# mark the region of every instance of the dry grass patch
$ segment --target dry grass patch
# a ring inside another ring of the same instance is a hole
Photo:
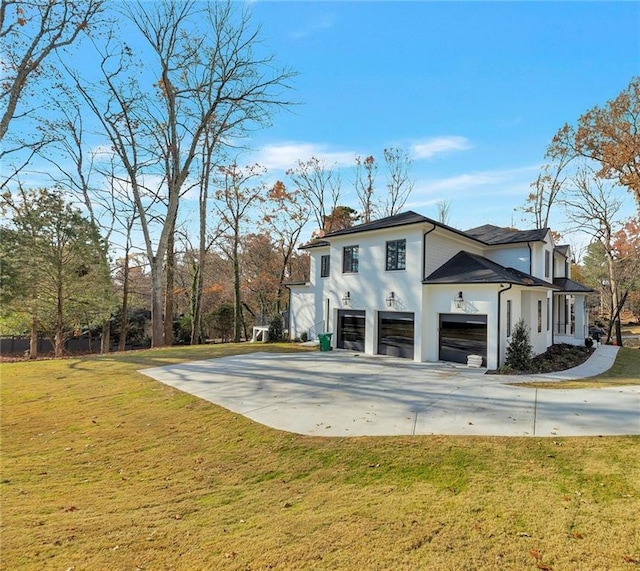
[[[8,569],[224,569],[235,570],[292,569],[437,569],[441,570],[530,569],[634,569],[640,563],[640,439],[635,437],[539,439],[531,438],[410,437],[333,439],[305,437],[277,431],[161,384],[136,372],[137,368],[247,351],[246,344],[223,347],[168,349],[105,357],[2,365],[2,567]]]

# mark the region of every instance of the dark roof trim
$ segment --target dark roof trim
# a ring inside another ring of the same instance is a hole
[[[554,278],[554,285],[560,288],[561,292],[582,293],[590,293],[596,291],[591,288],[568,278]]]
[[[309,249],[323,247],[330,246],[330,243],[328,241],[321,239],[316,239],[312,241],[302,245],[297,249]]]
[[[453,257],[423,280],[423,284],[490,284],[509,283],[529,287],[543,287],[549,289],[557,289],[555,285],[520,271],[513,268],[506,268],[484,257],[465,251],[460,251]]]

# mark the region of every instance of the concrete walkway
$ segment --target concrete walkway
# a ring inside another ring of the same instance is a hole
[[[365,356],[347,351],[285,354],[259,353],[166,366],[140,371],[150,377],[274,428],[302,434],[320,436],[406,435],[446,434],[457,435],[534,436],[582,436],[640,434],[640,386],[571,390],[526,388],[509,383],[531,380],[535,377],[487,375],[484,369],[472,369],[449,363],[421,363],[379,356]],[[552,380],[592,376],[609,368],[615,359],[617,347],[601,346],[586,363],[570,371],[535,378]]]

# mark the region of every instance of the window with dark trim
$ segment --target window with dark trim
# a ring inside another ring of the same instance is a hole
[[[551,299],[547,298],[546,309],[546,330],[549,331],[550,329],[550,300]]]
[[[538,333],[542,333],[542,301],[538,299],[537,308],[537,329]]]
[[[386,271],[399,270],[406,270],[406,239],[402,239],[400,240],[386,241]]]
[[[359,246],[354,246],[343,247],[343,273],[357,273],[359,264]]]
[[[512,300],[507,300],[506,315],[507,322],[506,327],[506,336],[509,337],[511,336],[512,328]]]
[[[322,255],[321,258],[321,271],[320,276],[323,277],[329,277],[330,273],[330,255]]]
[[[544,274],[546,278],[550,277],[550,252],[547,250],[545,250],[544,269]]]

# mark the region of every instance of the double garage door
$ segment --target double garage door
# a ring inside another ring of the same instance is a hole
[[[379,312],[378,317],[378,336],[377,353],[413,359],[414,355],[414,314],[399,312]],[[339,310],[338,315],[338,328],[336,346],[340,348],[364,352],[365,348],[366,312],[359,310]]]

